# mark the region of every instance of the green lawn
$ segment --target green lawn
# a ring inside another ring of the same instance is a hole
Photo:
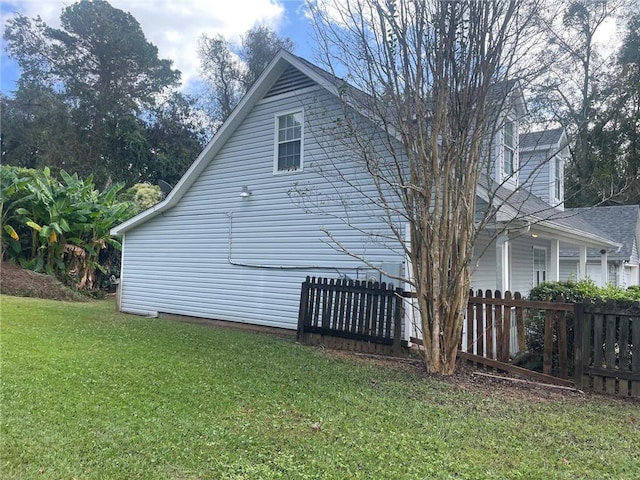
[[[599,397],[549,399],[542,401],[511,400],[504,393],[471,391],[410,371],[332,356],[286,339],[203,326],[117,314],[111,302],[69,303],[3,296],[1,300],[1,384],[0,476],[4,479],[424,479],[640,479],[640,403]]]

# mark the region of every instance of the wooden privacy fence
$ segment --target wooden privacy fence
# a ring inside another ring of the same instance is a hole
[[[513,365],[511,361],[516,354],[532,347],[526,344],[526,334],[534,333],[541,343],[540,350],[534,354],[541,355],[542,373],[530,372],[531,377],[544,381],[618,395],[640,397],[640,305],[623,309],[613,304],[567,303],[561,295],[554,301],[531,301],[522,299],[520,293],[480,291],[470,293],[461,345],[460,357],[497,369],[523,374],[524,369]],[[328,347],[374,353],[399,354],[402,350],[402,340],[405,298],[411,298],[412,294],[390,285],[357,281],[307,277],[302,286],[298,324],[298,340],[304,343],[324,345]],[[420,338],[411,338],[417,343],[422,343]]]
[[[575,340],[575,387],[624,396],[640,397],[640,306],[624,308],[609,304],[576,304]]]
[[[302,286],[297,334],[299,341],[311,344],[321,344],[334,348],[340,348],[371,353],[390,353],[399,354],[401,350],[402,328],[404,313],[402,294],[403,290],[384,283],[363,282],[350,280],[307,277]]]
[[[512,326],[516,332],[518,346],[521,351],[525,348],[524,325],[523,307],[520,293],[516,292],[512,297],[511,292],[506,291],[503,299],[500,291],[478,290],[476,294],[472,291],[470,292],[465,321],[465,329],[464,336],[461,342],[461,350],[483,357],[493,358],[503,362],[507,362],[512,352],[511,344]]]

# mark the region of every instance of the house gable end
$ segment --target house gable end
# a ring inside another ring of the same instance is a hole
[[[192,184],[215,156],[245,117],[261,99],[287,93],[319,84],[336,96],[337,89],[329,82],[325,81],[312,69],[305,62],[286,51],[282,49],[266,68],[209,143],[195,160],[191,166],[164,201],[115,227],[111,231],[111,235],[121,235],[128,231],[176,205]]]

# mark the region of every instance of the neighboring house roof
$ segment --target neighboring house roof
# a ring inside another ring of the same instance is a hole
[[[640,219],[640,205],[622,205],[620,206],[604,206],[584,208],[578,208],[566,209],[565,212],[569,212],[573,215],[592,225],[599,230],[607,232],[608,236],[612,238],[621,245],[620,250],[609,255],[611,259],[626,260],[630,260],[634,253],[634,247],[636,247],[638,226]],[[562,249],[559,256],[567,258],[578,257],[579,253],[574,250],[566,250]],[[600,257],[600,252],[596,249],[587,249],[587,257]]]
[[[554,129],[526,133],[519,135],[519,147],[523,150],[547,148],[558,146],[565,136],[563,128],[556,128]]]
[[[374,112],[366,111],[367,100],[371,100],[367,94],[311,63],[282,49],[269,64],[218,131],[167,197],[158,204],[112,229],[111,234],[120,235],[173,207],[188,190],[256,104],[288,68],[293,67],[335,96],[345,98],[360,106],[366,105],[358,111],[369,118]],[[546,225],[550,230],[559,235],[563,233],[579,237],[592,246],[613,246],[618,245],[605,235],[596,231],[591,225],[582,223],[571,216],[563,216],[544,202],[527,191],[521,190],[511,191],[500,187],[495,195],[506,203],[501,209],[516,214],[511,217],[526,216],[528,221]],[[499,91],[507,95],[510,88],[514,90],[516,109],[520,112],[526,111],[518,81],[498,82],[493,88],[492,95]],[[488,199],[486,185],[478,185],[478,193]]]

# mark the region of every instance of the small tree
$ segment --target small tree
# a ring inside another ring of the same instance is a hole
[[[521,61],[535,34],[537,1],[507,0],[478,1],[370,0],[349,0],[329,8],[316,7],[313,14],[324,66],[336,75],[347,72],[346,80],[363,90],[358,91],[345,85],[342,91],[344,114],[340,127],[350,139],[375,187],[375,193],[362,191],[371,201],[385,210],[389,231],[383,235],[400,244],[411,262],[411,275],[406,279],[415,289],[424,342],[424,360],[428,372],[447,374],[453,373],[469,291],[474,247],[479,232],[495,215],[489,198],[489,208],[477,208],[476,197],[479,182],[484,181],[490,196],[495,187],[490,180],[496,133],[504,127],[504,114],[516,81],[526,82],[530,73],[521,66]],[[354,109],[362,113],[383,132],[384,153],[373,151],[370,140],[361,136],[362,116],[353,114]],[[344,246],[336,243],[335,247],[356,255]],[[409,225],[409,236],[405,237],[404,223]]]

